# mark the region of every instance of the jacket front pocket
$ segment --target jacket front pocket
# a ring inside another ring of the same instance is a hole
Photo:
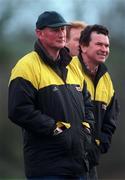
[[[64,131],[59,134],[55,136],[53,136],[53,143],[55,147],[55,149],[56,147],[58,151],[58,149],[61,150],[61,149],[65,151],[68,150],[72,149],[71,148],[72,141],[71,134],[71,129],[69,128],[70,129],[65,129]]]

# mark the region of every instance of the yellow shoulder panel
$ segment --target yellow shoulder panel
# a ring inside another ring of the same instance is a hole
[[[15,79],[19,77],[20,77],[30,82],[36,89],[40,89],[54,84],[57,85],[63,85],[64,83],[64,82],[56,73],[51,67],[47,65],[43,62],[35,51],[32,51],[32,52],[26,55],[18,61],[14,68],[13,68],[11,73],[10,82]],[[68,69],[68,72],[66,82],[68,84],[79,84],[82,90],[83,87],[84,77],[81,70],[82,70],[81,65],[78,59],[79,58],[74,58],[66,68]]]
[[[101,79],[100,79],[96,89],[96,96],[95,96],[97,101],[101,101],[107,104],[108,105],[110,103],[111,99],[112,98],[114,94],[114,90],[112,82],[108,72],[103,76],[102,77]]]
[[[37,89],[38,89],[39,83],[39,78],[40,70],[39,65],[40,63],[36,53],[34,51],[26,55],[18,61],[14,68],[12,69],[11,74],[10,80],[9,83],[13,80],[19,77],[20,77],[31,82],[33,86]]]
[[[71,63],[67,66],[68,70],[68,74],[67,83],[78,84],[80,85],[81,89],[83,89],[83,84],[85,79],[82,72],[82,67],[80,62],[77,56],[74,56],[72,59]]]

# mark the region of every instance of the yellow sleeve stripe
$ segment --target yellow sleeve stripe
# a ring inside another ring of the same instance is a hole
[[[95,141],[98,146],[100,145],[100,140],[96,139]]]
[[[90,128],[90,127],[89,123],[85,122],[82,122],[82,123],[85,127]]]
[[[62,122],[63,121],[58,121],[56,124],[58,128],[60,128],[64,126],[68,129],[71,127],[70,123]]]

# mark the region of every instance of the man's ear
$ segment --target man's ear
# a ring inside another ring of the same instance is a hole
[[[35,29],[35,31],[37,38],[40,38],[42,34],[42,31],[38,29]]]
[[[86,53],[87,47],[83,45],[80,45],[81,49],[82,52],[85,53]]]

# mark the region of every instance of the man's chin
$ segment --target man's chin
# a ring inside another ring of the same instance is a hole
[[[57,47],[60,49],[64,48],[64,46],[66,45],[61,45]]]
[[[100,64],[105,63],[106,59],[102,59],[98,60],[98,63]]]

